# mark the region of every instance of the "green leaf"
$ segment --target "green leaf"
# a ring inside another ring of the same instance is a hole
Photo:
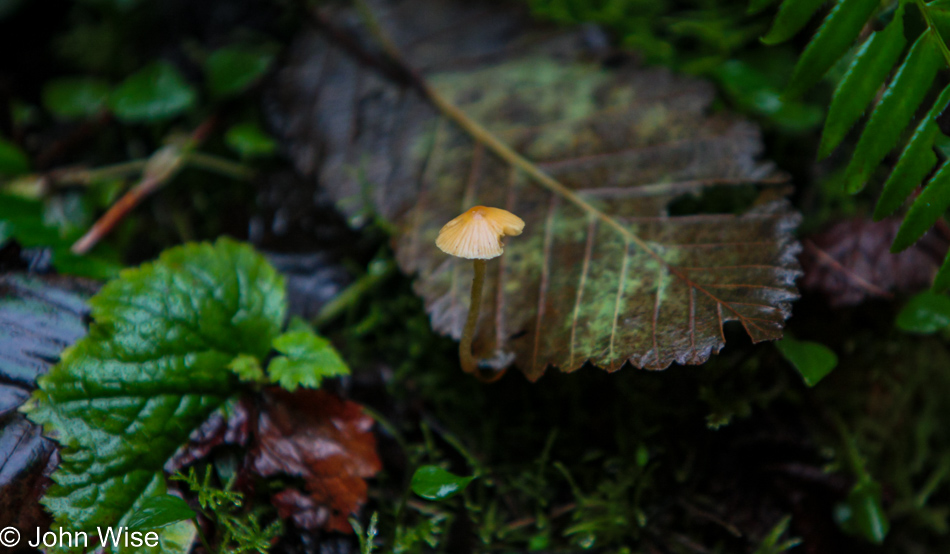
[[[813,387],[836,367],[838,360],[836,355],[831,349],[817,342],[800,341],[787,336],[774,344],[778,349],[785,359],[795,367],[801,375],[808,386]]]
[[[178,522],[195,518],[196,514],[184,500],[176,496],[165,494],[161,494],[148,497],[141,503],[134,513],[130,515],[126,523],[127,527],[131,530],[145,531],[160,528]]]
[[[835,91],[823,131],[818,153],[819,158],[826,157],[837,146],[874,98],[878,90],[898,60],[906,42],[903,32],[903,7],[900,7],[888,27],[881,31],[875,32],[859,48],[850,65]]]
[[[914,295],[897,316],[896,323],[897,327],[905,332],[923,334],[931,334],[946,328],[950,323],[950,298],[945,295],[929,291]]]
[[[889,530],[889,522],[883,508],[881,488],[878,483],[868,478],[861,481],[853,487],[849,494],[845,505],[840,506],[835,516],[844,531],[863,538],[876,544],[882,544]]]
[[[151,64],[127,78],[113,93],[110,99],[110,107],[120,119],[126,122],[147,122],[165,120],[180,115],[194,105],[196,98],[196,93],[193,87],[185,81],[175,66],[167,62],[159,61]]]
[[[70,252],[70,245],[79,236],[49,224],[43,202],[25,199],[17,196],[0,194],[0,245],[10,238],[14,238],[24,247],[48,247],[52,255],[52,263],[59,273],[101,279],[114,278],[121,268],[117,253],[111,251],[104,245],[100,245],[87,255],[79,256]]]
[[[892,252],[900,252],[914,243],[928,230],[934,225],[950,206],[950,162],[945,162],[931,179],[927,185],[911,206],[904,219],[891,247]]]
[[[890,175],[885,183],[874,213],[874,219],[878,221],[896,211],[915,188],[919,186],[938,161],[933,151],[933,146],[939,130],[936,119],[950,103],[950,85],[943,91],[928,113],[919,124]]]
[[[928,29],[918,38],[872,113],[871,117],[859,140],[845,174],[845,187],[848,192],[855,193],[861,190],[873,171],[893,147],[928,92],[939,68],[943,66],[944,62]]]
[[[62,119],[73,119],[93,116],[100,112],[106,105],[110,92],[110,87],[108,83],[99,79],[84,77],[77,78],[64,78],[49,81],[43,88],[43,103],[47,110]]]
[[[243,122],[235,125],[228,129],[225,135],[225,142],[243,157],[250,157],[267,156],[273,154],[277,147],[277,142],[256,124],[251,122]]]
[[[126,546],[123,540],[124,536],[114,543],[113,540],[108,540],[104,551],[116,554],[188,554],[197,536],[196,529],[192,521],[184,520],[162,526],[154,530],[142,530],[144,536],[150,534],[158,535],[158,544],[152,547],[145,545],[140,547]],[[150,502],[152,498],[165,496],[167,492],[164,476],[156,473],[155,477],[129,511],[111,528],[115,530],[119,527],[130,528],[129,522],[136,513]],[[98,533],[89,536],[98,537]]]
[[[766,36],[762,37],[762,42],[769,45],[773,45],[789,39],[804,27],[818,9],[824,4],[825,0],[784,0],[780,6],[772,27]]]
[[[719,65],[714,74],[725,94],[735,103],[746,110],[767,118],[776,124],[791,132],[807,131],[821,122],[822,111],[815,106],[805,104],[799,101],[783,99],[778,86],[772,83],[762,71],[750,64],[738,59],[733,59]]]
[[[265,74],[273,59],[273,53],[268,49],[257,49],[245,47],[227,47],[215,51],[206,59],[205,66],[208,87],[213,96],[224,97],[234,95],[243,91]]]
[[[237,375],[244,382],[259,382],[263,380],[265,376],[259,360],[254,356],[246,354],[239,354],[226,366]]]
[[[271,379],[289,391],[294,391],[299,386],[318,389],[323,378],[349,374],[349,369],[327,339],[318,336],[308,331],[290,331],[273,340],[273,347],[284,355],[273,359],[268,368]]]
[[[950,253],[949,251],[946,257],[935,277],[932,289],[933,292],[941,293],[950,290]]]
[[[0,137],[0,175],[16,175],[28,172],[30,169],[30,163],[25,153],[15,144]]]
[[[161,476],[165,462],[188,438],[192,431],[239,389],[237,380],[226,366],[239,353],[264,358],[283,323],[286,309],[283,280],[265,260],[248,246],[222,238],[214,244],[191,244],[165,251],[156,262],[125,271],[89,301],[93,322],[87,336],[62,353],[61,361],[41,380],[26,411],[33,421],[41,425],[62,444],[61,464],[52,477],[54,482],[43,501],[60,525],[69,530],[95,531],[96,526],[111,526],[127,515],[144,496],[153,480]]]
[[[425,465],[416,470],[411,481],[411,488],[414,493],[429,500],[443,500],[451,497],[462,491],[475,477],[464,477],[453,474],[436,465]]]
[[[879,0],[839,0],[808,45],[796,65],[786,96],[793,97],[799,95],[817,83],[843,54],[849,49],[879,4]]]

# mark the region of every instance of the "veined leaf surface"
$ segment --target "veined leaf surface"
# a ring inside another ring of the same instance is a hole
[[[525,33],[516,15],[449,3],[419,1],[377,5],[390,35],[439,93],[566,188],[566,193],[553,192],[505,162],[412,91],[394,85],[317,34],[300,40],[276,90],[282,111],[274,114],[301,170],[317,177],[356,225],[372,209],[395,223],[397,257],[403,271],[417,275],[416,290],[425,299],[435,330],[459,338],[465,321],[472,273],[472,262],[448,257],[434,246],[440,226],[474,204],[501,207],[520,215],[526,222],[524,235],[507,240],[505,255],[489,263],[475,351],[486,358],[499,351],[515,353],[517,366],[535,380],[551,365],[570,372],[588,361],[612,371],[629,362],[638,367],[661,369],[673,363],[701,363],[724,345],[723,323],[738,320],[754,341],[778,339],[796,293],[798,245],[791,234],[798,220],[776,186],[783,181],[770,164],[755,160],[762,147],[755,127],[726,115],[706,114],[714,92],[707,83],[628,65],[611,71],[585,58],[579,34],[543,37]],[[701,194],[715,187],[718,192],[752,190],[753,205],[742,212],[669,216],[670,205],[685,196]],[[480,25],[458,25],[476,17]],[[412,14],[427,13],[421,24]]]
[[[94,322],[88,335],[62,353],[61,361],[42,377],[27,410],[30,420],[41,424],[61,445],[61,462],[43,502],[56,518],[54,526],[95,535],[96,528],[119,525],[148,495],[161,493],[162,467],[197,427],[237,389],[237,379],[227,367],[231,359],[243,353],[263,358],[283,322],[285,307],[283,280],[267,262],[248,247],[223,238],[215,244],[188,245],[167,251],[156,262],[123,272],[120,278],[107,284],[89,303]]]

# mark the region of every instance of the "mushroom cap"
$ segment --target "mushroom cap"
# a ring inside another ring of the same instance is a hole
[[[438,235],[436,242],[437,247],[447,254],[468,259],[490,259],[500,256],[504,251],[502,237],[521,235],[525,222],[517,216],[503,209],[481,206],[475,206],[444,225]]]

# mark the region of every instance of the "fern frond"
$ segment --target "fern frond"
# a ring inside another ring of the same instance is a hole
[[[891,19],[884,28],[871,33],[854,50],[854,56],[836,88],[825,123],[818,152],[819,157],[825,157],[838,146],[871,103],[892,72],[879,101],[874,106],[845,171],[845,186],[851,194],[862,190],[880,164],[897,143],[932,89],[939,71],[950,67],[950,51],[943,36],[950,36],[950,0],[897,0],[896,5],[882,6],[880,0],[838,0],[826,17],[800,57],[786,93],[789,97],[802,94],[817,83],[853,46],[865,28],[873,28],[878,19]],[[875,220],[895,212],[920,186],[940,160],[934,150],[935,141],[940,134],[936,119],[950,103],[950,89],[948,85],[918,123],[886,182],[875,210]],[[939,220],[950,206],[950,161],[945,160],[909,209],[892,246],[892,251],[899,251],[911,245]],[[762,40],[771,44],[791,37],[806,24],[820,6],[819,0],[783,0],[772,29]],[[918,34],[907,37],[904,22],[906,11],[918,10],[927,26]],[[934,281],[934,289],[950,289],[950,259],[949,255]],[[909,41],[912,46],[904,52]]]

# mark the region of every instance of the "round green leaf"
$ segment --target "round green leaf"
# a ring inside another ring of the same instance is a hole
[[[837,364],[837,356],[832,350],[819,343],[807,341],[800,341],[787,336],[775,344],[785,359],[797,369],[809,387],[816,385],[819,381],[832,371]]]
[[[94,116],[105,107],[111,90],[107,82],[92,78],[64,78],[48,82],[43,88],[43,105],[53,114],[63,119],[73,119]]]
[[[110,107],[119,118],[127,122],[156,121],[176,117],[193,106],[196,99],[196,93],[193,87],[187,83],[176,68],[168,62],[155,62],[130,76],[113,92],[110,101]]]
[[[426,465],[416,470],[411,481],[411,489],[418,495],[429,500],[441,500],[449,498],[462,491],[475,477],[464,477],[453,474],[436,465]]]
[[[897,316],[896,324],[899,329],[910,333],[931,334],[947,327],[950,323],[950,297],[928,291],[914,296],[905,306]]]
[[[0,137],[0,175],[15,175],[25,173],[29,171],[30,167],[29,161],[25,153],[15,144]]]
[[[149,496],[144,500],[135,512],[131,514],[127,522],[127,527],[134,531],[142,531],[155,529],[178,522],[195,518],[196,514],[182,498],[168,494]]]
[[[213,52],[206,60],[205,67],[208,87],[213,96],[222,97],[233,95],[241,92],[251,85],[265,73],[273,59],[273,54],[268,50],[243,47],[226,47]]]
[[[228,145],[242,156],[247,157],[266,156],[271,154],[277,149],[277,144],[275,140],[254,123],[248,122],[244,122],[235,125],[228,129],[225,135],[225,140]]]

